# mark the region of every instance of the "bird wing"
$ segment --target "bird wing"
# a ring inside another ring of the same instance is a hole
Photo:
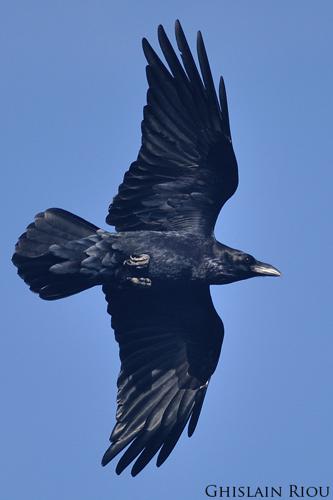
[[[197,49],[201,75],[198,70],[179,22],[177,20],[175,29],[177,43],[183,62],[182,66],[162,26],[158,28],[159,42],[169,68],[164,65],[147,40],[143,38],[143,48],[148,64],[146,68],[149,87],[142,125],[142,145],[137,158],[126,173],[118,192],[110,206],[106,222],[115,226],[117,231],[148,230],[181,230],[208,235],[212,233],[218,215],[223,205],[235,193],[238,183],[238,168],[231,141],[226,94],[222,76],[220,81],[218,101],[203,40],[200,31],[197,38]]]
[[[110,437],[111,445],[103,457],[102,464],[105,465],[127,446],[130,445],[122,456],[115,471],[120,474],[132,461],[136,460],[132,469],[132,475],[137,475],[160,449],[156,465],[160,466],[170,454],[189,420],[188,435],[192,436],[198,420],[210,377],[215,370],[221,350],[224,328],[221,320],[216,312],[212,302],[208,286],[180,285],[144,290],[114,290],[109,286],[104,286],[109,312],[112,316],[112,324],[120,349],[121,369],[118,380],[116,424]]]

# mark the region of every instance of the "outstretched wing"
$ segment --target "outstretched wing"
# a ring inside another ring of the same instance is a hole
[[[142,125],[142,145],[137,159],[129,168],[110,207],[106,222],[115,226],[118,231],[147,230],[184,230],[208,235],[212,233],[220,209],[236,190],[238,183],[237,163],[232,146],[225,89],[221,76],[218,101],[201,33],[198,33],[197,47],[201,76],[197,68],[180,24],[177,20],[176,25],[176,38],[183,62],[182,66],[162,26],[158,28],[159,43],[169,67],[169,71],[154,51],[146,39],[143,39],[143,48],[148,64],[146,69],[149,87]]]
[[[189,420],[188,433],[190,437],[193,433],[199,417],[209,380],[217,365],[223,338],[223,324],[213,306],[208,286],[182,286],[143,290],[114,290],[104,285],[104,290],[108,303],[108,311],[112,316],[112,324],[120,349],[121,369],[118,381],[118,389],[116,423],[110,438],[111,445],[104,455],[102,464],[105,465],[127,446],[129,446],[118,463],[116,471],[119,475],[132,461],[136,460],[132,469],[132,475],[137,475],[160,449],[156,465],[161,465],[172,451]]]

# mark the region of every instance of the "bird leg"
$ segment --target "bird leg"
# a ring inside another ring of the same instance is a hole
[[[123,263],[124,265],[132,267],[136,267],[138,269],[148,266],[150,260],[150,256],[146,254],[142,254],[138,255],[134,254],[135,255],[130,255],[129,259],[126,259]]]
[[[133,254],[127,259],[123,263],[124,266],[129,270],[129,269],[133,270],[138,271],[139,276],[134,276],[126,277],[126,280],[128,283],[137,287],[144,287],[146,288],[151,286],[152,282],[149,278],[145,277],[140,277],[141,272],[140,271],[149,266],[150,256],[146,254]]]

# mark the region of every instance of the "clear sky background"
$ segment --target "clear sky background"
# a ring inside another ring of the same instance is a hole
[[[326,486],[332,479],[332,87],[333,6],[331,1],[283,0],[137,1],[15,1],[1,2],[0,29],[1,76],[0,80],[1,250],[1,324],[0,351],[1,409],[0,498],[6,500],[159,500],[204,498],[204,487],[209,483],[236,485],[285,485],[291,483]],[[196,433],[190,440],[184,435],[166,463],[158,470],[153,462],[134,480],[127,471],[119,477],[114,473],[115,461],[104,469],[99,465],[114,423],[118,353],[102,293],[98,288],[62,301],[47,303],[34,296],[17,276],[10,260],[16,239],[37,212],[52,206],[65,208],[104,228],[107,207],[131,161],[135,160],[140,142],[140,129],[146,86],[141,40],[144,35],[157,47],[156,27],[162,22],[173,40],[174,19],[180,18],[192,49],[198,28],[202,30],[215,79],[222,73],[225,77],[234,145],[240,169],[240,187],[219,218],[215,236],[224,243],[249,252],[281,269],[284,277],[255,279],[213,289],[215,305],[225,324],[226,334],[220,362],[210,385]]]

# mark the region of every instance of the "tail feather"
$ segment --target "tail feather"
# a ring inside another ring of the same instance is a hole
[[[32,291],[38,293],[41,298],[48,300],[54,300],[72,295],[97,284],[94,275],[80,274],[80,263],[85,248],[90,247],[93,243],[91,236],[95,235],[98,241],[98,227],[71,213],[57,208],[52,208],[36,215],[35,221],[28,226],[26,232],[21,235],[16,245],[12,261],[17,268],[19,276],[27,283]],[[71,242],[75,242],[79,240],[73,247],[70,256],[59,254],[59,249]],[[83,238],[87,238],[86,243]]]

